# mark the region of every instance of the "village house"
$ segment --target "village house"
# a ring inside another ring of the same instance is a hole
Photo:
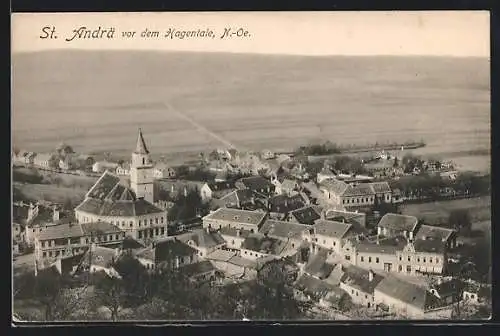
[[[319,184],[326,180],[331,179],[335,179],[336,177],[332,170],[326,167],[325,167],[317,174],[316,178],[316,182]]]
[[[290,214],[287,219],[288,222],[303,224],[309,225],[313,225],[317,220],[321,219],[321,214],[312,206],[307,206],[291,211]]]
[[[295,295],[298,299],[306,301],[310,301],[323,302],[323,306],[324,305],[330,306],[330,303],[324,302],[321,300],[325,300],[329,294],[332,295],[331,293],[336,293],[340,295],[345,295],[340,293],[338,288],[318,279],[311,276],[307,274],[302,274],[295,282],[293,286]],[[334,301],[332,306],[336,304],[336,309],[341,308],[342,304],[338,299],[337,302]]]
[[[462,300],[463,292],[465,285],[461,280],[454,278],[447,281],[440,278],[437,283],[431,284],[429,288],[430,293],[434,294],[444,305],[450,305],[459,301]]]
[[[61,163],[57,161],[57,157],[55,154],[51,153],[39,153],[35,155],[34,155],[32,160],[30,160],[29,164],[33,164],[37,167],[44,169],[56,168],[56,164],[58,167]]]
[[[347,208],[371,207],[377,203],[392,203],[392,192],[387,182],[357,183],[353,184],[349,184],[343,181],[336,179],[328,179],[321,182],[319,186],[320,191],[324,194],[325,199],[330,203],[336,205],[341,205]]]
[[[382,280],[375,289],[375,301],[379,309],[393,313],[399,316],[406,318],[418,319],[439,318],[451,318],[451,309],[435,295],[428,291],[425,287],[405,281],[395,276],[389,275]]]
[[[297,195],[289,197],[290,196],[280,195],[274,196],[268,199],[267,204],[268,204],[269,218],[279,220],[286,220],[291,212],[305,207],[306,203],[304,199],[301,195],[297,194]]]
[[[328,262],[329,250],[319,248],[315,254],[311,255],[309,259],[305,265],[303,271],[309,275],[318,279],[323,280],[329,277],[329,276],[335,267],[335,264]]]
[[[119,177],[109,172],[105,171],[95,184],[87,193],[83,202],[75,208],[76,219],[79,223],[106,222],[116,225],[128,234],[137,239],[154,239],[167,236],[167,212],[153,204],[155,195],[154,194],[152,170],[148,152],[140,131],[136,149],[132,156],[131,181],[131,188],[124,184]]]
[[[287,248],[287,242],[282,240],[270,237],[260,234],[251,234],[244,240],[241,247],[240,256],[246,259],[254,260],[255,261],[260,258],[267,257],[280,257]]]
[[[41,163],[45,164],[47,162],[43,159],[44,160],[37,160],[36,157],[41,154],[39,154],[32,152],[28,152],[24,157],[25,161],[25,165],[29,166],[34,165],[36,165],[42,168],[48,167],[50,166],[48,163],[48,166],[36,164],[38,163],[42,164]],[[42,158],[44,158],[42,153]]]
[[[64,157],[59,159],[58,164],[59,169],[66,171],[68,171],[74,169],[75,169],[75,164],[74,166],[73,161],[71,155],[68,155]]]
[[[279,195],[293,196],[299,193],[299,185],[297,181],[292,179],[286,178],[281,179],[279,178],[271,178],[271,182],[275,187],[275,193]]]
[[[221,249],[226,246],[226,242],[221,235],[221,234],[215,231],[212,231],[207,228],[202,228],[177,236],[177,239],[198,251],[198,255],[202,258],[207,256],[210,253],[218,249]]]
[[[133,254],[135,258],[141,265],[145,267],[148,272],[153,272],[155,269],[155,252],[156,250],[154,246],[149,246],[134,252]]]
[[[157,179],[174,178],[176,177],[176,173],[175,169],[163,162],[159,162],[154,166],[153,173],[154,178]]]
[[[275,186],[268,180],[260,176],[249,177],[238,180],[235,185],[239,189],[249,189],[255,192],[267,195],[273,194],[275,190]]]
[[[266,149],[261,151],[261,155],[262,159],[266,160],[273,159],[277,156],[276,155],[273,151]]]
[[[213,197],[212,199],[214,204],[215,204],[219,207],[233,208],[238,209],[243,209],[255,207],[256,203],[256,199],[259,198],[257,194],[249,189],[238,189],[227,193],[219,198]]]
[[[226,242],[225,248],[232,250],[240,250],[243,242],[251,233],[250,231],[233,227],[225,226],[218,230],[218,232]]]
[[[220,229],[223,227],[229,227],[247,230],[256,233],[263,223],[268,214],[260,212],[243,210],[226,208],[219,208],[219,209],[211,213],[203,218],[203,228]]]
[[[237,255],[237,252],[219,249],[214,251],[207,256],[207,260],[209,260],[214,266],[216,268],[224,274],[226,278],[237,279],[254,279],[257,274],[257,263],[251,260],[243,258]]]
[[[129,162],[122,162],[118,164],[115,170],[115,174],[119,176],[130,176],[130,170],[131,166]]]
[[[435,274],[442,274],[446,268],[446,255],[445,246],[443,242],[439,240],[416,240],[408,243],[403,250],[395,252],[398,258],[398,272],[406,273],[408,275]]]
[[[359,230],[366,227],[366,214],[362,212],[353,212],[345,211],[334,209],[325,209],[322,213],[322,218],[328,220],[351,224],[352,225]]]
[[[77,272],[86,272],[95,273],[102,272],[106,273],[109,277],[121,278],[120,274],[117,272],[113,266],[116,261],[117,261],[119,256],[116,249],[108,248],[92,244],[89,250],[84,253],[82,257],[82,261],[78,268]]]
[[[121,243],[125,237],[125,233],[115,226],[108,223],[100,222],[102,223],[88,223],[82,224],[74,223],[62,224],[47,226],[38,236],[35,240],[35,257],[37,261],[44,262],[71,255],[82,253],[92,244],[96,244],[104,246],[115,246]]]
[[[170,237],[160,241],[155,244],[155,250],[154,254],[155,258],[155,269],[165,270],[169,270],[181,267],[198,262],[199,259],[197,250],[187,244],[182,242],[175,237]]]
[[[235,182],[231,181],[216,181],[204,183],[200,189],[200,195],[203,202],[207,202],[213,198],[219,199],[230,193],[236,189]]]
[[[377,226],[377,233],[379,236],[390,237],[402,236],[408,239],[413,240],[416,234],[419,227],[418,219],[413,216],[402,215],[400,214],[388,213],[383,216],[379,222]]]
[[[347,240],[342,248],[341,252],[345,263],[352,264],[359,267],[376,271],[397,272],[399,263],[396,253],[403,250],[406,244],[406,240],[399,239],[391,239],[381,240],[375,243],[366,241]]]
[[[189,279],[187,280],[198,283],[215,282],[218,278],[219,273],[216,268],[211,262],[207,260],[203,260],[196,263],[193,263],[183,266],[180,270],[181,273]]]
[[[345,239],[350,238],[356,235],[354,231],[351,224],[319,219],[314,225],[314,239],[315,245],[334,251],[336,253],[340,253]]]
[[[306,225],[267,219],[263,224],[259,230],[259,233],[266,236],[282,240],[290,243],[290,248],[298,250],[303,244],[312,243],[314,234],[314,228],[309,225]]]
[[[92,171],[96,173],[102,173],[106,171],[115,172],[119,165],[117,163],[105,161],[96,161],[92,166]]]
[[[372,269],[368,270],[351,265],[344,270],[345,272],[340,281],[340,288],[342,289],[350,296],[353,303],[359,305],[369,308],[375,308],[375,289],[384,278],[384,277],[376,273]]]
[[[445,245],[447,249],[454,249],[457,245],[457,231],[452,229],[427,225],[421,225],[418,230],[415,236],[415,240],[437,240],[442,241]]]
[[[14,150],[13,149],[11,161],[12,159],[12,164],[17,165],[24,165],[26,164],[26,160],[25,156],[29,153],[27,151],[23,150]]]

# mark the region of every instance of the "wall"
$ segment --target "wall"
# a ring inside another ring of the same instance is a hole
[[[341,282],[340,284],[340,288],[347,292],[348,295],[350,296],[353,303],[356,304],[371,308],[373,307],[375,302],[374,300],[374,296],[368,293],[364,293],[364,292],[356,288]]]
[[[241,266],[235,265],[227,262],[221,261],[215,261],[211,260],[212,264],[219,270],[223,272],[228,276],[235,277],[237,277],[244,274],[245,272],[245,268]]]
[[[205,228],[210,227],[213,229],[219,229],[223,227],[229,227],[246,230],[252,231],[252,229],[254,233],[258,232],[258,225],[241,223],[233,222],[234,221],[220,220],[208,219],[204,218],[203,221],[203,227]]]
[[[255,260],[260,257],[264,257],[268,255],[269,254],[260,253],[252,250],[242,249],[241,248],[240,255],[241,257],[247,259],[251,260]]]
[[[424,318],[424,311],[416,307],[407,304],[397,299],[387,295],[375,289],[374,295],[375,303],[378,304],[382,303],[388,306],[390,311],[391,312],[395,313],[400,316],[404,317],[413,318]]]
[[[391,264],[391,272],[397,271],[398,263],[396,255],[392,254],[380,253],[376,253],[358,252],[356,258],[356,265],[363,268],[376,270],[389,271],[389,270],[385,268],[384,264],[388,263]]]
[[[323,247],[327,249],[334,250],[336,253],[340,253],[342,244],[342,240],[334,237],[326,236],[320,234],[316,234],[314,240],[316,243],[316,245]]]
[[[227,235],[222,235],[223,238],[226,242],[226,247],[230,249],[241,249],[241,246],[244,240],[244,238],[240,236],[240,237],[231,236]]]
[[[360,206],[374,205],[374,196],[350,196],[348,197],[342,197],[340,198],[343,205]]]
[[[396,272],[402,272],[407,274],[414,275],[419,274],[415,271],[419,270],[423,272],[442,273],[444,269],[445,261],[446,258],[444,254],[440,254],[416,252],[415,253],[409,252],[402,252],[397,253],[398,265]],[[410,272],[406,271],[408,266],[410,267]]]

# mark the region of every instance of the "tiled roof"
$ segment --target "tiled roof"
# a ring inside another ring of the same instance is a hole
[[[308,262],[305,267],[304,271],[310,275],[315,276],[321,279],[324,279],[328,277],[334,268],[334,265],[326,262],[327,256],[318,252],[317,254],[313,255]]]
[[[236,252],[225,250],[219,249],[217,249],[215,250],[209,254],[208,254],[206,258],[211,260],[227,262],[233,257],[236,256]]]
[[[134,201],[128,200],[121,200],[121,199],[114,201],[107,200],[103,201],[92,198],[86,198],[75,210],[89,213],[100,216],[118,216],[129,217],[145,215],[148,214],[161,213],[164,211],[142,198],[136,199]]]
[[[255,194],[252,190],[248,189],[239,189],[231,192],[227,194],[220,198],[223,201],[227,203],[232,203],[236,204],[239,203],[240,205],[248,203],[251,203],[255,196]]]
[[[370,243],[363,241],[364,242],[357,243],[356,246],[357,251],[363,253],[375,253],[390,254],[394,254],[398,251],[402,251],[406,245],[406,243],[402,242],[397,243],[391,242],[382,241],[378,244],[374,243]]]
[[[321,182],[320,185],[321,186],[334,193],[338,195],[343,195],[349,187],[349,185],[345,182],[334,179],[328,179]]]
[[[129,236],[126,236],[124,240],[122,241],[121,248],[125,250],[132,249],[140,249],[145,247],[144,245],[135,239]]]
[[[327,220],[320,220],[315,221],[314,227],[316,234],[318,234],[339,239],[343,238],[351,227],[353,225],[349,224]]]
[[[116,226],[106,222],[93,222],[91,223],[81,223],[82,230],[84,235],[99,234],[115,233],[124,232]]]
[[[374,289],[378,286],[377,285],[385,278],[378,274],[373,273],[373,278],[370,282],[369,275],[369,271],[353,265],[349,265],[345,270],[345,272],[340,281],[345,284],[358,289],[365,293],[372,294],[374,293]]]
[[[292,211],[291,214],[299,223],[312,225],[317,220],[321,218],[320,214],[311,206],[308,206]]]
[[[389,275],[378,284],[376,290],[402,302],[413,306],[419,309],[424,310],[428,308],[431,304],[432,296],[425,288],[409,282],[407,282],[395,276]]]
[[[204,219],[218,220],[222,220],[227,221],[244,224],[259,225],[263,221],[266,216],[265,213],[243,210],[226,208],[220,208],[214,212],[204,217]]]
[[[207,260],[195,263],[186,265],[181,268],[182,273],[189,277],[190,277],[210,272],[211,272],[217,269],[212,265],[213,264],[209,261]]]
[[[244,240],[242,244],[242,248],[245,249],[267,254],[279,256],[286,246],[286,243],[278,239],[270,238],[272,237],[267,237],[260,235],[250,235]]]
[[[222,227],[218,232],[222,235],[237,237],[239,235],[238,234],[243,238],[249,237],[248,236],[252,233],[248,230],[246,230],[238,229],[234,227],[224,226],[226,227]]]
[[[295,210],[302,208],[306,205],[303,199],[300,195],[297,195],[289,197],[284,195],[280,195],[269,198],[270,212],[279,213],[288,213]]]
[[[325,297],[329,292],[333,291],[335,287],[323,281],[306,274],[304,274],[299,277],[299,279],[295,282],[294,287],[310,295],[320,298]]]
[[[324,281],[332,285],[337,286],[339,285],[343,275],[344,275],[344,271],[342,265],[340,264],[335,264],[333,268],[329,275]]]
[[[145,249],[138,251],[135,255],[136,257],[148,260],[155,262],[155,253],[156,249],[151,247],[146,247]]]
[[[309,225],[300,224],[281,221],[273,220],[266,220],[260,229],[259,233],[281,238],[290,238],[301,237],[302,233],[311,229]]]
[[[89,264],[89,253],[90,255],[90,261],[92,265],[104,267],[108,267],[115,261],[117,257],[116,252],[114,249],[98,246],[92,246],[91,249],[86,252],[83,257],[82,260],[84,264]]]
[[[158,241],[155,247],[155,264],[164,261],[172,261],[176,257],[182,257],[194,255],[198,252],[195,249],[180,241],[174,238],[170,238],[159,242]]]
[[[365,183],[360,183],[358,184],[353,186],[351,185],[348,187],[342,195],[345,196],[368,196],[376,194],[372,188],[371,184]]]
[[[236,188],[235,185],[235,181],[225,181],[221,182],[207,182],[208,187],[213,191],[211,192],[222,190],[230,190]]]
[[[388,183],[386,182],[373,182],[369,184],[372,186],[374,192],[377,193],[387,193],[391,192],[391,189]]]
[[[177,236],[179,240],[187,244],[189,241],[193,241],[197,247],[208,248],[215,247],[221,245],[225,243],[225,241],[222,237],[219,232],[208,232],[204,229],[198,229],[191,232]]]
[[[236,255],[237,256],[235,256],[228,260],[228,262],[234,265],[241,266],[239,267],[253,268],[253,269],[257,268],[257,262],[247,259],[241,257]]]
[[[435,253],[439,254],[443,254],[444,253],[446,249],[445,247],[445,243],[439,239],[428,239],[424,240],[420,239],[418,239],[413,242],[413,245],[416,252]]]
[[[439,239],[443,241],[447,241],[450,237],[456,231],[451,229],[440,227],[425,225],[421,225],[417,232],[415,236],[416,239],[422,239],[424,240],[428,238],[435,238]]]
[[[86,196],[87,197],[96,199],[103,200],[114,190],[115,186],[120,183],[120,178],[106,171],[103,174],[94,185],[88,192]]]
[[[402,215],[398,214],[388,213],[383,216],[378,224],[379,227],[386,228],[392,230],[412,232],[417,227],[418,221],[417,217],[412,216]]]
[[[40,232],[38,239],[41,240],[48,240],[69,238],[73,238],[82,237],[84,234],[81,224],[61,224],[57,225],[48,226]]]
[[[240,179],[240,181],[246,188],[257,191],[262,190],[269,188],[274,191],[275,186],[268,180],[260,176],[251,176],[253,177],[249,177]]]

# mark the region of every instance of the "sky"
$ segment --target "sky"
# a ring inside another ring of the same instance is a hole
[[[11,44],[12,52],[26,52],[60,49],[109,50],[160,50],[305,55],[415,55],[472,57],[490,57],[489,11],[448,11],[414,12],[391,11],[387,12],[268,12],[138,13],[12,13],[12,37]],[[161,32],[161,37],[170,28],[181,30],[213,30],[215,38],[171,39],[167,38],[141,38],[141,34],[145,29]],[[82,26],[92,29],[115,27],[115,39],[76,39],[70,42],[64,41],[73,35],[72,31]],[[240,28],[249,32],[249,37],[219,39],[226,27],[234,31]],[[44,26],[55,26],[58,39],[40,39]],[[136,31],[135,38],[122,38],[122,31]]]

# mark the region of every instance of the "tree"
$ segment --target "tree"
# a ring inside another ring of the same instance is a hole
[[[448,220],[448,225],[449,227],[467,234],[470,234],[471,230],[472,224],[469,211],[465,209],[455,209],[450,212]]]
[[[124,287],[123,280],[118,278],[108,276],[105,272],[100,272],[95,274],[95,289],[96,295],[101,305],[109,309],[111,313],[111,317],[112,321],[117,321],[119,317],[119,313],[122,307],[125,300],[125,292]]]
[[[144,266],[136,259],[129,255],[125,255],[118,259],[114,266],[113,266],[123,279],[124,301],[127,305],[136,306],[145,302],[150,294],[151,290],[149,287],[149,276]]]
[[[394,160],[393,167],[395,168],[399,167],[399,161],[397,157],[395,157]]]

